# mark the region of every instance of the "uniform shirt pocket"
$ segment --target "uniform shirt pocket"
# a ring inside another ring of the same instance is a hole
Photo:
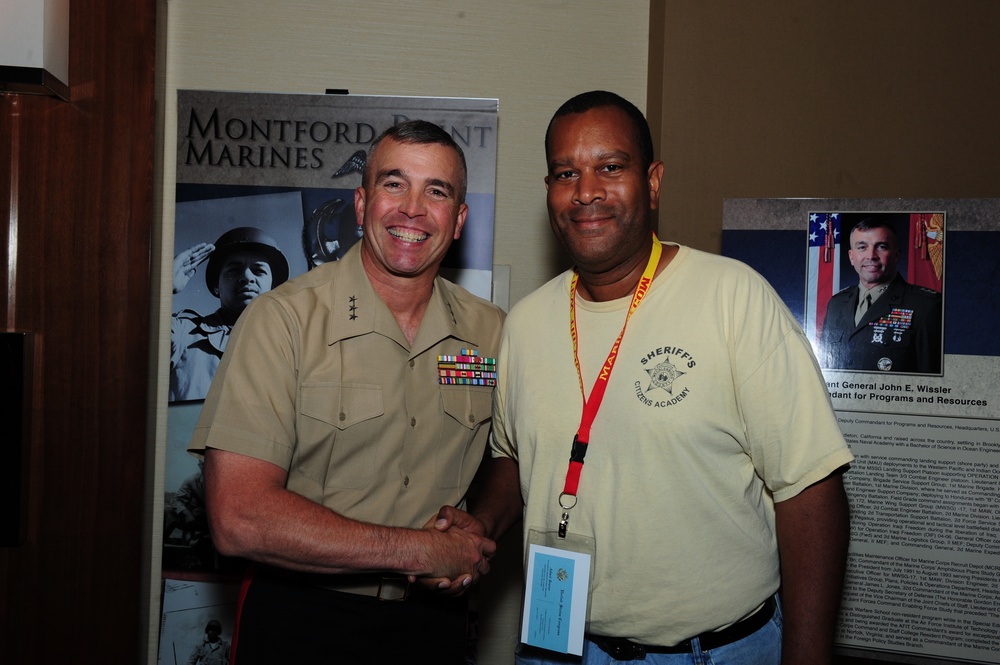
[[[437,467],[439,471],[440,488],[454,488],[470,482],[481,460],[485,445],[487,432],[482,426],[490,421],[492,410],[492,388],[476,386],[443,386],[440,391],[443,410],[448,417],[443,424],[444,430],[440,439],[442,445],[437,447]]]
[[[385,410],[381,385],[372,384],[305,383],[299,389],[300,410],[297,425],[297,444],[292,466],[298,473],[319,483],[324,487],[359,489],[366,487],[373,477],[376,468],[375,445],[381,437]]]

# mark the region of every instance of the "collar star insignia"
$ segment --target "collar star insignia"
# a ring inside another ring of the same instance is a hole
[[[349,311],[350,312],[349,319],[352,320],[357,320],[357,297],[352,295],[349,299],[350,304]]]

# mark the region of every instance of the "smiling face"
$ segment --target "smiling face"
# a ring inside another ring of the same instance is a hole
[[[421,277],[433,279],[452,242],[459,238],[468,213],[467,205],[460,201],[462,177],[460,158],[452,147],[433,143],[407,143],[388,138],[379,143],[371,156],[368,167],[371,175],[366,184],[355,191],[355,207],[357,218],[362,223],[364,240],[362,248],[366,269],[391,280],[401,277]]]
[[[655,160],[648,168],[644,167],[628,116],[620,108],[606,106],[558,117],[551,124],[548,147],[548,174],[545,179],[550,225],[574,260],[583,279],[611,283],[628,275],[648,257],[652,229],[651,211],[657,207],[663,164]]]
[[[272,276],[271,267],[262,253],[252,250],[238,250],[229,255],[221,267],[219,275],[218,294],[221,304],[224,308],[238,314],[256,297],[272,288]]]
[[[851,232],[850,239],[849,260],[859,276],[860,285],[869,290],[875,285],[887,283],[895,277],[900,251],[893,232],[888,227],[877,227],[866,230],[856,229]]]

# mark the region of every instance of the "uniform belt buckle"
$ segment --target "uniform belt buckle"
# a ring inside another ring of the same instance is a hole
[[[403,601],[407,598],[409,582],[406,578],[384,577],[380,578],[376,596],[380,601],[397,602]]]

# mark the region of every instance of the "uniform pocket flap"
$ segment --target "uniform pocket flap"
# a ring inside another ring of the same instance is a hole
[[[455,420],[464,426],[471,429],[490,419],[492,407],[492,388],[471,386],[467,387],[448,386],[441,389],[441,396],[444,411]]]
[[[384,403],[381,386],[373,384],[303,384],[300,390],[300,409],[303,416],[319,420],[342,430],[364,421],[384,415]]]

